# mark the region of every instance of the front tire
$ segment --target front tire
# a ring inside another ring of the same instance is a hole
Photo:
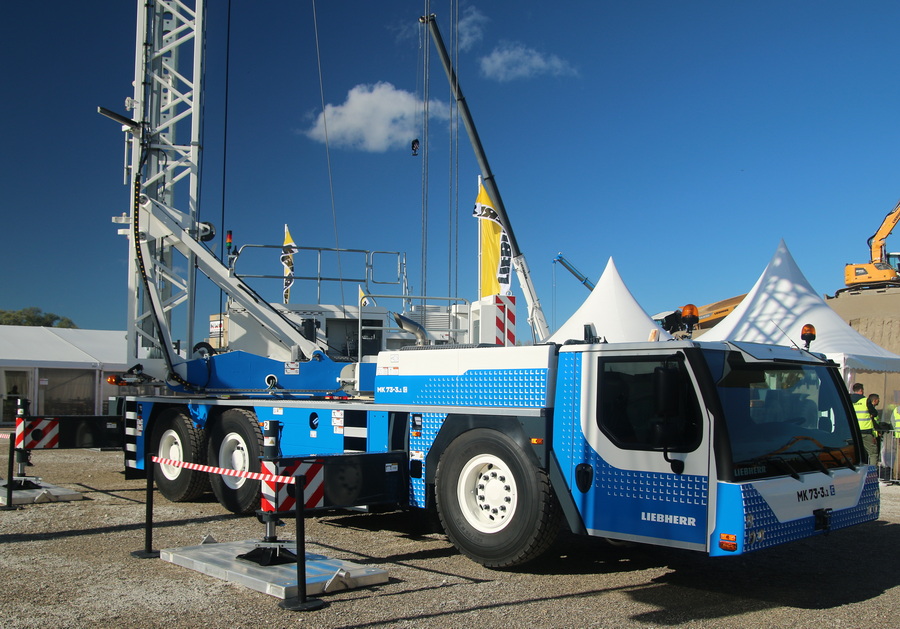
[[[490,429],[474,429],[459,436],[448,446],[440,459],[435,478],[437,509],[443,528],[454,545],[468,557],[487,567],[506,568],[523,564],[536,558],[546,551],[557,537],[562,521],[560,509],[552,493],[547,473],[538,467],[518,444],[505,434]]]
[[[214,422],[210,432],[207,460],[210,466],[246,472],[259,472],[263,441],[262,434],[255,413],[242,409],[228,409]],[[211,474],[210,484],[219,503],[229,511],[240,514],[254,512],[259,505],[260,493],[260,481],[240,477]]]
[[[194,427],[192,420],[183,410],[173,408],[164,411],[156,420],[153,441],[156,453],[159,458],[192,463],[202,463],[206,447],[205,432]],[[207,473],[187,469],[165,464],[158,464],[154,475],[156,484],[161,494],[167,499],[173,502],[184,502],[197,499],[209,489],[209,477]]]

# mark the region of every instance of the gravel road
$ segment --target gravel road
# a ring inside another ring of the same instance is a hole
[[[883,486],[881,518],[877,522],[748,556],[713,560],[698,554],[643,546],[613,547],[600,540],[566,539],[548,559],[518,571],[496,571],[483,568],[458,554],[445,538],[408,514],[333,513],[307,519],[308,551],[386,569],[391,577],[386,584],[322,595],[326,608],[308,613],[280,610],[276,598],[157,559],[136,559],[130,553],[144,547],[144,481],[123,478],[120,453],[87,451],[37,451],[28,473],[83,494],[82,501],[36,504],[0,513],[0,626],[5,628],[90,627],[199,627],[493,627],[891,627],[900,624],[900,572],[896,564],[900,539],[900,486]],[[208,533],[221,542],[259,539],[265,531],[255,517],[238,517],[224,512],[214,500],[175,504],[156,497],[154,547],[160,549],[196,545]],[[278,530],[281,537],[293,538],[293,526]],[[0,455],[0,470],[7,470],[6,447]]]

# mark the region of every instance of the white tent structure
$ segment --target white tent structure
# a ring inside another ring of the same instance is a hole
[[[74,414],[101,414],[107,398],[118,392],[115,387],[106,383],[107,374],[121,373],[127,369],[126,359],[127,349],[125,332],[24,326],[0,326],[0,397],[3,401],[1,421],[8,423],[14,421],[17,398],[21,397],[30,400],[30,413],[63,415]]]
[[[704,341],[730,340],[787,345],[802,345],[801,330],[806,323],[816,327],[817,338],[811,344],[811,351],[824,354],[840,365],[845,377],[852,371],[877,372],[900,372],[900,357],[877,345],[854,330],[816,293],[798,266],[782,240],[768,265],[754,286],[737,308],[714,327],[699,338]]]
[[[609,342],[635,342],[653,340],[668,340],[672,337],[658,326],[639,305],[621,278],[612,258],[610,258],[604,271],[590,294],[574,314],[555,332],[546,341],[563,344],[567,340],[584,340],[584,326],[591,323],[595,334]]]

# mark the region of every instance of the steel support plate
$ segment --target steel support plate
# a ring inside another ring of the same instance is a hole
[[[269,566],[262,566],[236,557],[255,549],[260,542],[249,540],[240,542],[208,543],[188,547],[160,550],[160,559],[221,579],[233,582],[280,599],[298,597],[297,565],[293,563]],[[306,579],[307,595],[315,595],[377,584],[386,583],[390,578],[385,570],[306,552]],[[296,543],[288,541],[282,543],[286,550],[296,553]]]
[[[16,505],[79,500],[83,499],[83,495],[76,491],[60,487],[44,482],[40,479],[33,477],[14,477],[14,481],[29,481],[39,487],[28,489],[13,489],[11,505]],[[5,479],[0,478],[0,506],[7,506],[7,491]]]

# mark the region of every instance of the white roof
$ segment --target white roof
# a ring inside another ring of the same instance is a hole
[[[839,364],[845,370],[884,372],[900,372],[900,356],[880,347],[851,328],[814,290],[798,266],[782,240],[768,265],[752,289],[735,310],[702,336],[699,340],[730,340],[802,346],[801,329],[807,323],[815,325],[817,337],[811,344],[811,351],[824,354]]]
[[[574,314],[555,332],[546,340],[560,344],[568,340],[584,340],[584,324],[593,324],[596,335],[610,342],[637,342],[650,340],[651,332],[656,331],[658,340],[668,340],[672,337],[650,318],[637,302],[621,278],[612,258],[610,258],[604,271],[590,294]]]
[[[2,326],[0,328],[0,367],[34,367],[79,368],[117,370],[126,369],[126,331],[89,330],[27,326]]]

